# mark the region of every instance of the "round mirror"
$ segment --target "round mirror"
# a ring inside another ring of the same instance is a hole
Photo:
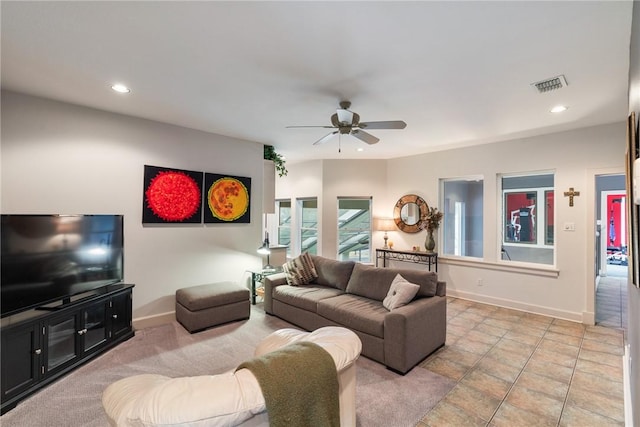
[[[422,219],[428,214],[428,205],[422,198],[416,195],[405,195],[399,199],[394,208],[394,220],[398,228],[403,231],[409,233],[415,233],[421,230]]]
[[[400,213],[400,217],[402,221],[407,225],[414,225],[418,223],[420,218],[419,217],[420,214],[418,205],[415,203],[408,203],[401,207]]]

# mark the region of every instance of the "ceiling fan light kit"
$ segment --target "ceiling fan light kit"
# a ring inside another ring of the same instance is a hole
[[[328,142],[335,134],[344,135],[351,135],[370,145],[375,144],[381,140],[370,133],[364,131],[363,129],[404,129],[407,124],[403,121],[387,121],[365,122],[360,122],[360,115],[348,109],[352,104],[348,101],[340,101],[340,106],[331,117],[332,126],[287,126],[287,128],[332,128],[337,129],[317,140],[313,145],[318,145]]]

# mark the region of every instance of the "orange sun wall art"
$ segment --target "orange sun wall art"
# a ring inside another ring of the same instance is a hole
[[[250,202],[251,178],[216,174],[210,173],[205,173],[205,203],[207,207],[204,211],[204,223],[250,223]]]

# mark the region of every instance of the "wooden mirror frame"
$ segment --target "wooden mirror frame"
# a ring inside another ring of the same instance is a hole
[[[397,227],[402,231],[408,233],[416,233],[422,230],[422,223],[427,215],[429,208],[426,202],[419,196],[411,194],[401,197],[394,206],[394,220]],[[414,203],[418,206],[420,218],[416,224],[411,225],[407,224],[402,220],[401,213],[402,208],[409,203]]]

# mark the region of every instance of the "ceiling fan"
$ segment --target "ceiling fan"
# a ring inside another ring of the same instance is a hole
[[[331,117],[332,126],[287,126],[287,128],[324,128],[337,129],[316,141],[313,145],[317,145],[325,143],[335,135],[349,134],[357,138],[370,145],[379,142],[379,138],[363,130],[366,129],[404,129],[407,124],[403,121],[388,121],[360,122],[360,115],[349,110],[351,103],[348,101],[340,101],[340,106]]]

